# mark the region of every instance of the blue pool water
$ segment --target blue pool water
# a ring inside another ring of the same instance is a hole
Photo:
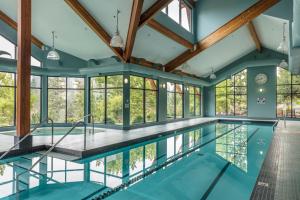
[[[203,125],[179,132],[157,139],[82,160],[69,161],[57,158],[49,157],[35,167],[32,172],[21,175],[19,186],[19,199],[92,199],[97,197],[101,199],[120,200],[148,199],[153,200],[170,200],[174,199],[185,200],[204,200],[235,199],[244,200],[249,199],[272,138],[273,132],[273,124],[239,123],[225,123],[220,122]],[[16,175],[29,168],[39,157],[40,153],[35,153],[8,160],[0,166],[0,198],[7,199],[15,199],[16,187]]]

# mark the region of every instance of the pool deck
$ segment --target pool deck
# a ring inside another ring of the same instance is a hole
[[[251,200],[285,200],[300,199],[300,121],[287,121],[285,129],[283,121],[279,121],[278,125],[266,158],[263,165],[255,187],[252,194]]]
[[[129,130],[121,130],[101,128],[97,129],[101,131],[95,134],[89,133],[87,135],[87,147],[84,151],[84,135],[68,135],[57,147],[55,151],[60,153],[64,153],[82,158],[97,154],[106,152],[130,145],[142,142],[150,139],[154,139],[161,136],[169,134],[175,131],[179,131],[188,127],[192,127],[197,126],[201,124],[213,122],[217,120],[217,118],[194,118],[196,119],[191,119],[174,122]],[[50,147],[51,143],[51,136],[33,136],[32,141],[34,149],[33,151],[40,150],[44,150]],[[9,136],[0,134],[0,155],[8,149],[14,144],[14,136]],[[63,136],[62,135],[54,136],[54,143]],[[14,153],[14,156],[21,152],[17,149]]]

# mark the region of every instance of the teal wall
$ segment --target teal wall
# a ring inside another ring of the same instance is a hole
[[[258,66],[260,67],[256,67],[248,68],[247,86],[248,92],[248,117],[251,118],[276,118],[276,66]],[[257,74],[260,74],[258,73],[263,73],[267,75],[268,77],[268,82],[265,84],[261,86],[255,83],[254,79]],[[257,98],[259,97],[265,97],[266,99],[266,103],[264,104],[258,104],[257,102]],[[262,90],[263,88],[263,92],[259,92],[260,87]]]

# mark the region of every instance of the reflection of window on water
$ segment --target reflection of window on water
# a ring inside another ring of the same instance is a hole
[[[247,126],[243,126],[233,131],[232,132],[221,137],[216,140],[216,153],[236,166],[246,172],[247,172],[247,132],[248,134]]]
[[[143,146],[133,149],[130,150],[129,172],[131,176],[132,175],[133,175],[144,170],[145,169],[152,166],[154,163],[155,165],[156,155],[156,143],[152,143],[145,146]]]
[[[201,128],[199,129],[188,132],[188,135],[185,136],[188,136],[189,140],[188,139],[189,143],[188,147],[191,148],[195,146],[200,144],[200,140],[202,136],[202,130]]]

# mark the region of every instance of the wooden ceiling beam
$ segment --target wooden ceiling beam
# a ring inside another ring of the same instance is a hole
[[[261,0],[256,3],[244,11],[234,18],[202,40],[197,43],[196,48],[194,51],[188,50],[183,53],[169,62],[165,65],[165,70],[168,72],[175,70],[178,66],[182,65],[183,63],[197,55],[201,52],[215,44],[238,29],[244,25],[248,23],[253,19],[265,11],[269,8],[276,4],[280,0]]]
[[[163,9],[166,5],[172,1],[173,0],[158,0],[142,14],[140,19],[139,26],[140,27],[147,23],[156,13]]]
[[[119,58],[124,62],[125,61],[123,57],[123,50],[120,48],[115,48],[110,46],[110,43],[111,37],[106,31],[95,19],[80,3],[78,0],[65,0],[65,1],[81,19],[94,31],[97,35],[116,55]]]
[[[133,49],[135,39],[138,28],[139,23],[143,5],[143,0],[134,0],[133,2],[131,14],[130,22],[129,26],[128,31],[124,56],[125,61],[129,61],[128,60],[131,56]]]
[[[180,44],[189,49],[191,49],[193,48],[193,44],[184,38],[174,32],[162,25],[154,19],[152,19],[148,21],[147,25],[169,38]]]
[[[252,21],[250,21],[247,25],[248,28],[252,38],[256,46],[257,51],[260,52],[261,52],[262,48],[262,46],[256,30],[254,25]]]
[[[8,16],[2,11],[0,9],[0,19],[8,25],[17,31],[17,26],[18,26],[17,22],[16,22]],[[42,42],[34,36],[32,34],[31,38],[31,42],[39,48],[42,49],[43,45],[44,46],[43,42]]]
[[[157,63],[154,63],[143,58],[131,57],[130,58],[129,62],[133,64],[142,65],[142,66],[151,68],[160,70],[162,69],[162,65]]]

